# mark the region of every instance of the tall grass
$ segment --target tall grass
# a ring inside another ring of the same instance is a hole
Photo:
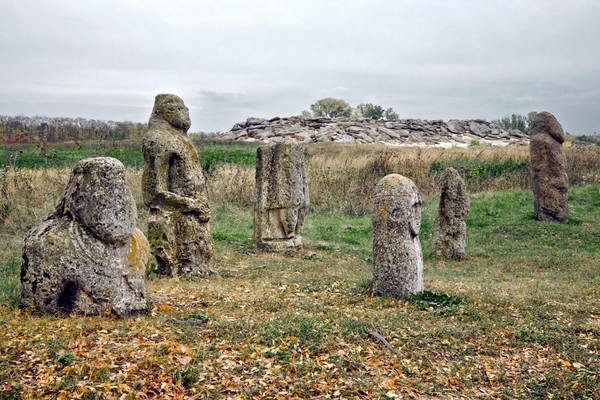
[[[567,224],[534,221],[526,149],[393,149],[368,146],[308,147],[308,168],[313,213],[304,225],[305,250],[293,255],[251,254],[252,209],[254,201],[254,166],[216,161],[206,176],[214,209],[212,225],[219,275],[213,279],[158,279],[147,283],[155,305],[151,314],[127,320],[107,317],[33,318],[17,307],[5,306],[18,301],[20,247],[25,231],[45,216],[57,203],[69,178],[70,168],[22,169],[7,167],[0,170],[0,321],[4,335],[0,345],[0,397],[56,398],[70,392],[82,398],[121,397],[132,393],[131,388],[165,397],[175,392],[180,397],[216,398],[225,394],[271,399],[284,392],[290,398],[344,397],[353,398],[424,397],[431,398],[597,398],[600,326],[598,317],[600,200],[597,184],[570,189],[571,218]],[[404,174],[416,182],[424,199],[421,239],[423,245],[427,290],[461,300],[461,305],[437,305],[427,300],[415,303],[367,295],[371,274],[371,225],[369,216],[373,186],[383,175],[394,172]],[[440,170],[450,165],[461,168],[471,192],[467,259],[459,263],[432,259],[432,248]],[[598,183],[600,167],[598,147],[567,151],[571,185]],[[128,167],[125,172],[138,206],[138,226],[145,231],[146,212],[141,195],[141,169]],[[393,355],[367,333],[376,325],[385,328],[385,337],[399,353]],[[174,325],[171,321],[200,316],[209,316],[209,323],[202,328]],[[526,189],[491,193],[500,189]]]
[[[492,191],[530,188],[529,150],[525,148],[472,148],[466,149],[454,148],[448,149],[426,148],[391,148],[381,146],[319,145],[307,147],[307,170],[310,188],[311,212],[340,213],[350,215],[362,215],[371,211],[374,186],[381,177],[391,173],[398,173],[407,176],[415,182],[423,198],[427,199],[437,194],[440,189],[441,171],[451,166],[460,171],[470,192]],[[250,207],[254,201],[254,166],[222,164],[215,167],[207,177],[215,204],[224,203],[242,208]],[[587,146],[566,150],[570,184],[574,186],[600,183],[600,146]]]

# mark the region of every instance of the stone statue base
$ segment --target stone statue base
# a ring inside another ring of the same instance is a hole
[[[291,238],[270,240],[266,241],[261,241],[256,243],[256,248],[261,251],[268,252],[278,253],[289,252],[294,252],[300,250],[302,247],[302,236],[297,236]]]

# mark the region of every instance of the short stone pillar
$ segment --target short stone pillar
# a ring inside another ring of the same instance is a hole
[[[160,94],[155,97],[155,102],[149,122],[149,129],[143,138],[142,147],[145,162],[142,180],[144,204],[149,207],[148,227],[151,249],[157,261],[158,273],[166,276],[190,275],[205,276],[213,273],[212,260],[214,244],[209,224],[210,216],[210,209],[205,181],[196,148],[186,133],[191,125],[188,109],[181,98],[172,94]]]
[[[552,114],[547,112],[542,112],[537,115],[531,131],[530,148],[530,154],[532,174],[532,187],[534,195],[534,212],[536,220],[568,221],[568,200],[567,196],[568,186],[568,179],[566,169],[567,162],[562,144],[566,139],[562,126]]]
[[[419,235],[421,223],[421,200],[416,186],[409,178],[396,174],[390,174],[381,179],[376,186],[374,197],[374,206],[372,219],[373,225],[373,294],[388,295],[406,299],[415,293],[423,291],[423,259]]]
[[[273,145],[262,146],[257,149],[256,174],[256,195],[253,242],[258,250],[270,252],[277,252],[296,251],[302,247],[302,238],[300,234],[309,208],[309,193],[306,174],[304,150],[301,145],[289,143],[278,143]]]
[[[450,167],[444,173],[442,184],[440,201],[439,206],[438,218],[435,229],[434,240],[434,253],[437,258],[460,260],[465,259],[466,235],[466,225],[465,218],[469,210],[469,199],[467,193],[466,186],[458,171]]]
[[[125,180],[125,169],[121,162],[113,158],[100,158],[83,159],[74,166],[65,194],[54,211],[28,232],[24,240],[21,270],[21,294],[25,304],[51,312],[64,311],[92,315],[114,312],[121,315],[130,315],[146,311],[145,276],[150,254],[149,244],[142,232],[135,228],[137,216],[136,207],[132,194]]]

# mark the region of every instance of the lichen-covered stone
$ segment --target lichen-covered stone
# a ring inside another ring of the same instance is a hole
[[[134,199],[125,181],[125,170],[121,162],[112,158],[92,158],[79,161],[74,167],[63,198],[53,212],[28,232],[24,240],[21,270],[21,294],[25,303],[50,312],[65,311],[92,315],[114,312],[123,316],[146,311],[145,275],[150,255],[148,243],[143,233],[135,228],[137,214]]]
[[[562,144],[567,139],[560,124],[552,114],[547,112],[541,112],[537,116],[532,127],[530,145],[530,153],[532,173],[532,185],[534,196],[534,206],[535,218],[539,220],[568,221],[568,201],[567,197],[568,185],[568,179],[566,169],[566,158]]]
[[[372,218],[373,226],[373,292],[377,294],[406,298],[413,294],[423,290],[423,264],[422,251],[419,236],[421,221],[421,200],[416,186],[409,178],[396,174],[390,174],[381,179],[375,189],[373,214]]]
[[[435,230],[434,241],[434,252],[437,257],[447,259],[461,260],[465,258],[466,236],[466,225],[465,218],[469,210],[469,199],[467,193],[466,186],[459,174],[454,168],[448,168],[444,174],[441,191],[438,218]]]
[[[187,275],[208,275],[214,272],[211,263],[214,244],[209,225],[210,211],[206,186],[197,151],[187,134],[190,124],[189,112],[181,98],[172,94],[160,94],[155,97],[155,102],[149,122],[149,129],[143,138],[142,147],[145,162],[142,181],[144,203],[150,208],[148,224],[150,247],[157,261],[158,273],[167,276]]]
[[[254,234],[253,239],[256,247],[260,250],[275,252],[295,251],[302,247],[301,230],[308,211],[309,203],[309,195],[306,175],[304,151],[300,145],[294,144],[277,143],[273,145],[259,147],[257,151],[256,172],[256,198],[254,222]]]

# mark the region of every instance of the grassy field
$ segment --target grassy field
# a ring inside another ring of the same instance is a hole
[[[5,167],[21,169],[38,169],[71,167],[78,160],[90,157],[113,157],[118,159],[127,167],[142,167],[144,163],[140,140],[126,140],[124,141],[115,141],[71,143],[55,143],[43,148],[30,145],[7,145],[0,148],[0,167]],[[217,142],[206,140],[195,142],[205,171],[210,171],[217,164],[255,165],[256,151],[257,146],[238,144],[223,145]]]
[[[0,180],[0,241],[6,245],[0,251],[0,389],[1,398],[393,398],[580,398],[596,399],[600,393],[600,196],[596,182],[569,190],[570,221],[564,225],[533,220],[533,200],[518,168],[480,182],[470,180],[471,210],[467,218],[468,234],[467,259],[461,262],[439,262],[431,257],[437,203],[434,161],[450,163],[467,153],[418,151],[380,154],[367,149],[360,158],[352,147],[347,150],[314,148],[310,152],[309,169],[313,207],[304,228],[305,250],[293,255],[254,254],[251,243],[253,179],[251,167],[218,163],[207,174],[214,205],[212,225],[219,275],[208,279],[162,279],[151,274],[147,289],[153,300],[151,314],[128,319],[113,317],[39,316],[19,306],[18,289],[21,239],[26,229],[44,217],[62,194],[69,170],[6,170]],[[368,196],[372,179],[391,170],[411,176],[425,192],[421,238],[424,252],[426,294],[409,301],[371,296],[371,220],[367,200],[348,198],[348,194]],[[127,175],[138,203],[140,229],[145,230],[146,211],[141,204],[140,169],[128,169]],[[474,160],[509,159],[508,153],[483,153]],[[376,327],[395,352],[370,334]],[[173,320],[205,321],[205,326],[182,325]],[[512,152],[511,166],[527,160]],[[598,173],[590,166],[587,174]]]

